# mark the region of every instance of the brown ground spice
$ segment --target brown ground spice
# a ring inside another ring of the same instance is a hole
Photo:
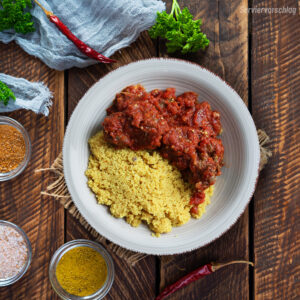
[[[23,160],[25,156],[26,148],[24,139],[21,132],[15,128],[9,125],[0,125],[0,173],[5,173],[9,172],[18,167]]]

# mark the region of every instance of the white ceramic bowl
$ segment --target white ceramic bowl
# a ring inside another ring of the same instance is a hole
[[[253,194],[257,180],[260,156],[259,144],[255,125],[247,108],[237,93],[216,75],[197,65],[180,60],[168,59],[151,59],[136,62],[120,68],[108,74],[93,86],[83,97],[74,111],[68,125],[64,141],[63,156],[64,172],[67,185],[73,200],[80,212],[93,228],[106,238],[123,247],[134,251],[160,255],[180,253],[192,250],[205,245],[219,237],[233,225],[245,209]],[[211,202],[202,218],[198,220],[193,219],[181,227],[173,228],[172,233],[164,234],[159,238],[152,237],[148,228],[144,224],[134,229],[122,219],[113,218],[105,206],[96,204],[96,198],[87,186],[87,179],[84,173],[87,167],[89,154],[88,139],[94,134],[101,129],[101,124],[106,114],[106,109],[112,102],[116,93],[120,92],[125,86],[141,83],[149,91],[156,88],[163,89],[170,87],[175,87],[178,94],[188,91],[193,91],[199,94],[199,101],[208,101],[214,109],[220,111],[223,130],[222,139],[225,150],[224,162],[226,166],[222,168],[222,175],[217,178],[215,189]]]

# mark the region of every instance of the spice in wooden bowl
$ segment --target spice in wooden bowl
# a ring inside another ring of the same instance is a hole
[[[24,159],[26,151],[25,141],[22,134],[19,130],[14,127],[10,125],[0,125],[0,173],[7,173],[17,168]]]

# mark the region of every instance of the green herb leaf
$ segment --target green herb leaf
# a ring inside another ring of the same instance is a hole
[[[0,31],[8,30],[14,28],[15,32],[24,34],[35,31],[34,24],[32,21],[32,16],[28,10],[28,9],[32,8],[31,0],[0,0]]]
[[[16,98],[14,94],[10,88],[4,83],[0,81],[0,102],[3,102],[5,106],[7,105],[10,99],[16,100]]]
[[[193,20],[193,16],[187,8],[185,8],[181,11],[177,0],[173,0],[172,10],[170,14],[167,14],[165,11],[161,13],[159,11],[157,14],[156,24],[149,30],[149,34],[151,38],[155,38],[160,37],[167,40],[166,44],[168,53],[172,53],[180,50],[183,54],[190,52],[196,52],[201,49],[204,50],[209,45],[209,41],[205,34],[201,30],[202,20]]]

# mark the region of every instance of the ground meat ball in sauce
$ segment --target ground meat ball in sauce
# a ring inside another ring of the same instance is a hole
[[[162,156],[167,159],[182,172],[185,179],[195,185],[195,190],[190,202],[192,206],[191,213],[197,213],[198,207],[204,200],[204,190],[215,183],[215,178],[221,174],[221,168],[223,164],[223,157],[224,149],[221,140],[217,137],[222,131],[219,112],[211,110],[209,103],[205,102],[198,103],[198,95],[193,92],[188,92],[176,97],[174,88],[168,88],[164,91],[156,89],[147,93],[142,85],[128,86],[117,95],[111,107],[107,109],[107,116],[103,123],[105,136],[108,141],[118,147],[127,147],[133,150],[159,150]]]

